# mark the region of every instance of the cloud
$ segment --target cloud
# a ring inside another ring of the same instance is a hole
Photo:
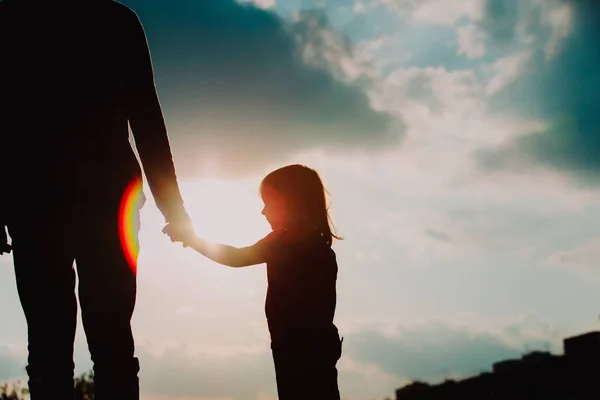
[[[459,47],[458,50],[458,55],[464,54],[468,59],[474,59],[482,57],[486,54],[487,50],[485,43],[486,35],[478,29],[474,24],[467,25],[457,28],[457,38]]]
[[[520,118],[545,120],[545,126],[479,154],[479,163],[484,169],[498,171],[514,170],[539,167],[567,173],[579,183],[597,186],[600,182],[600,115],[597,111],[597,106],[600,102],[600,93],[596,88],[600,86],[600,78],[596,72],[600,67],[598,52],[600,45],[600,25],[596,24],[600,16],[600,3],[584,1],[556,2],[555,7],[540,11],[540,16],[530,24],[537,27],[538,38],[527,49],[525,57],[513,64],[513,72],[497,75],[495,83],[490,83],[491,103],[495,111]]]
[[[419,21],[433,23],[443,25],[451,25],[456,23],[462,18],[466,17],[472,19],[480,19],[482,11],[481,0],[464,0],[460,2],[451,2],[444,0],[427,0],[416,2],[417,6],[415,10],[414,17]]]
[[[377,0],[373,3],[388,7],[396,11],[400,18],[404,18],[408,17],[420,22],[438,25],[445,25],[449,26],[453,25],[463,17],[467,17],[471,19],[477,19],[481,18],[482,11],[482,0],[463,0],[459,2],[453,2],[445,0]]]
[[[512,52],[517,48],[533,45],[539,47],[547,58],[554,57],[558,52],[564,39],[569,35],[571,27],[571,8],[562,0],[473,0],[459,13],[455,13],[453,18],[448,18],[445,24],[455,26],[458,45],[457,55],[463,55],[470,60],[480,59],[492,53],[495,57],[500,52]],[[448,17],[454,14],[447,11],[443,14]]]
[[[462,70],[450,71],[442,67],[429,67],[423,68],[410,67],[406,68],[398,68],[387,75],[378,88],[378,100],[381,105],[392,112],[401,113],[409,128],[413,129],[420,124],[426,124],[447,115],[462,117],[482,110],[483,88],[479,82],[473,70]],[[418,115],[413,120],[409,114],[415,106],[425,108],[434,115],[428,116]],[[432,121],[429,117],[435,117]]]
[[[528,50],[523,51],[517,52],[501,58],[488,65],[483,65],[483,70],[492,73],[492,77],[487,83],[486,91],[491,97],[507,86],[511,84],[520,77],[523,72],[530,66],[531,54]]]
[[[127,0],[123,2],[135,9],[145,27],[153,56],[159,93],[169,127],[177,166],[181,175],[196,175],[209,166],[218,174],[237,175],[255,172],[272,163],[280,162],[291,154],[316,148],[331,150],[365,150],[382,147],[398,141],[402,130],[401,124],[396,127],[388,114],[373,109],[365,86],[344,79],[339,72],[332,70],[335,66],[352,64],[352,52],[346,41],[337,34],[322,11],[301,12],[294,21],[284,20],[271,11],[229,0],[215,2],[193,1],[164,2],[141,0]]]
[[[245,0],[246,2],[250,2],[254,4],[258,7],[263,9],[267,9],[272,8],[276,5],[276,0]]]
[[[493,363],[507,359],[516,358],[528,350],[536,349],[545,351],[555,347],[556,334],[550,326],[540,321],[535,316],[525,316],[519,320],[500,329],[474,330],[464,326],[442,322],[432,322],[398,329],[393,333],[384,334],[375,330],[359,332],[347,341],[352,344],[351,356],[359,362],[378,365],[386,372],[396,376],[433,382],[442,380],[447,377],[461,377],[477,374],[482,371],[491,369]]]
[[[368,7],[367,6],[364,1],[360,0],[356,0],[353,5],[352,9],[355,14],[362,14],[366,12]]]

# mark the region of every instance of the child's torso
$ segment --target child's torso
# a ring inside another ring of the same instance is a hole
[[[336,282],[338,269],[335,254],[331,248],[318,236],[300,241],[291,241],[281,240],[267,260],[267,270],[268,288],[265,309],[272,341],[303,339],[308,340],[331,336],[337,336],[337,329],[333,323],[336,305]]]

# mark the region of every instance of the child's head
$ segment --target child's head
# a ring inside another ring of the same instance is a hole
[[[285,229],[291,227],[299,227],[309,229],[316,229],[326,240],[330,246],[334,238],[338,240],[342,239],[335,234],[328,211],[326,199],[326,191],[318,173],[314,170],[305,166],[296,164],[283,167],[272,172],[263,179],[260,186],[260,193],[265,205],[263,213],[273,229]]]

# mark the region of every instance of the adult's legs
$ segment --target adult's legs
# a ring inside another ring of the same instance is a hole
[[[73,268],[73,256],[69,244],[66,224],[57,217],[30,215],[10,224],[9,231],[12,239],[15,273],[18,292],[27,322],[29,355],[27,370],[31,400],[74,399],[73,382],[74,367],[73,360],[73,348],[76,326],[77,307],[75,293],[75,274]]]
[[[118,213],[114,210],[102,210],[95,212],[87,212],[81,219],[79,240],[77,244],[76,260],[79,279],[79,297],[82,310],[82,319],[94,367],[95,377],[96,400],[139,400],[138,360],[134,356],[134,342],[130,321],[134,310],[136,294],[136,280],[135,271],[125,257],[120,241],[118,227]]]

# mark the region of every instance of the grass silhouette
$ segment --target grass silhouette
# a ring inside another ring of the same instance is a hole
[[[93,400],[95,392],[94,377],[93,371],[90,371],[75,378],[74,382],[75,396],[75,400]],[[20,381],[13,384],[8,384],[0,385],[0,400],[24,400],[29,393],[27,388],[23,387],[24,386]]]

